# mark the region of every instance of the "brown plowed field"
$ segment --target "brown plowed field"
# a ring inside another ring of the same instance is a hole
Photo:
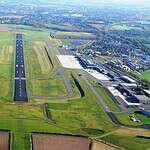
[[[0,150],[9,150],[9,133],[7,132],[0,132]]]
[[[33,134],[32,137],[33,146],[33,150],[89,150],[90,143],[91,141],[89,139],[81,137],[70,136],[56,135],[37,134]]]
[[[3,25],[0,25],[0,32],[10,32],[15,30],[15,28],[14,27],[10,27],[6,25],[7,26]]]
[[[91,150],[119,150],[119,148],[111,146],[112,145],[108,145],[106,144],[101,142],[93,141]]]

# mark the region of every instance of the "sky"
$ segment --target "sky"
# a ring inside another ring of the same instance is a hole
[[[62,3],[67,5],[69,4],[82,5],[97,6],[109,5],[118,6],[143,6],[150,7],[150,0],[46,0],[44,1],[56,3],[58,4],[58,3],[62,4]]]
[[[10,0],[0,0],[0,2],[10,2],[8,3],[15,2],[30,3],[35,3],[42,4],[43,2],[48,4],[49,3],[65,4],[67,5],[70,4],[83,5],[98,6],[104,5],[108,5],[119,6],[117,5],[124,6],[145,6],[150,7],[150,0],[12,0],[14,1]]]

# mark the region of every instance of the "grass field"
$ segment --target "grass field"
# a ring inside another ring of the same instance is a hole
[[[54,50],[55,50],[56,54],[59,55],[60,53],[58,49],[58,47],[62,45],[62,41],[58,39],[50,38],[49,38]]]
[[[29,149],[30,144],[29,141],[29,133],[32,132],[38,132],[61,133],[73,134],[94,135],[99,135],[117,128],[115,125],[113,125],[108,117],[104,112],[101,107],[98,106],[95,99],[90,91],[84,86],[82,80],[81,82],[83,87],[87,94],[86,98],[80,99],[71,100],[67,103],[66,101],[65,103],[57,102],[53,103],[49,102],[48,106],[48,110],[50,110],[51,114],[51,120],[49,120],[46,116],[44,109],[44,105],[32,104],[13,104],[1,105],[0,108],[0,129],[9,129],[14,133],[13,142],[13,149],[16,150],[20,150],[20,147],[22,150],[27,149]],[[91,96],[91,99],[87,98]],[[93,106],[92,108],[90,107]]]
[[[95,37],[96,36],[90,33],[82,32],[67,32],[59,31],[55,33],[56,38],[57,37],[70,38],[76,38],[81,39],[79,38],[84,39],[94,39]]]
[[[101,135],[104,132],[106,132],[115,128],[116,128],[115,125],[112,124],[111,121],[105,113],[101,107],[99,107],[94,96],[93,95],[86,87],[83,82],[79,77],[75,76],[78,80],[86,94],[87,95],[83,98],[78,98],[74,100],[71,100],[67,103],[50,103],[48,106],[49,109],[51,113],[52,119],[55,123],[60,125],[65,128],[70,129],[74,129],[79,130],[84,133],[89,134],[91,133],[92,135],[92,129],[94,133],[94,134],[99,134],[101,131]],[[96,132],[95,130],[97,130],[97,133]],[[100,121],[103,120],[103,122]],[[92,108],[90,107],[93,106]],[[90,96],[90,100],[89,98]]]
[[[116,135],[111,135],[107,136],[103,138],[102,139],[114,144],[124,148],[124,149],[131,150],[135,149],[138,150],[148,150],[150,146],[149,139],[146,139],[145,137],[145,139],[134,136]]]
[[[140,80],[141,79],[145,79],[150,81],[150,71],[146,71],[142,73],[139,75]]]
[[[0,114],[1,119],[0,122],[0,129],[3,130],[3,129],[6,130],[8,129],[12,131],[13,133],[13,144],[12,146],[14,150],[28,150],[30,146],[29,139],[29,133],[34,131],[49,132],[57,132],[55,133],[62,132],[63,134],[64,130],[48,122],[43,112],[44,108],[45,107],[39,106],[34,106],[30,104],[29,105],[23,104],[18,104],[13,105],[13,104],[11,105],[1,105]],[[13,110],[13,114],[12,112]]]
[[[120,111],[119,107],[117,105],[113,100],[108,94],[104,88],[100,85],[99,85],[96,83],[91,81],[92,84],[96,90],[103,99],[104,101],[105,99],[105,102],[109,108],[113,111],[118,112],[116,111]]]
[[[21,27],[21,30],[18,26],[18,31],[22,30],[21,31],[24,33],[25,43],[24,41],[25,47],[25,51],[24,49],[25,54],[26,70],[26,75],[28,79],[27,82],[28,91],[28,95],[35,96],[43,96],[47,97],[52,96],[58,96],[65,95],[66,93],[66,89],[62,80],[59,76],[54,76],[54,78],[52,80],[51,77],[52,75],[56,70],[58,66],[48,47],[45,42],[46,38],[47,40],[49,36],[49,33],[44,31],[35,31],[29,28],[29,26],[25,31],[25,27]],[[49,37],[49,39],[53,44],[54,49],[57,51],[57,48],[60,42],[59,40],[50,39]],[[54,68],[53,67],[49,60],[45,49],[47,49],[49,55],[50,55]],[[59,87],[58,85],[59,83]]]
[[[141,30],[141,28],[139,27],[130,27],[126,25],[113,25],[111,28],[111,30]]]
[[[54,30],[55,31],[63,30],[61,31],[65,30],[68,30],[73,31],[71,30],[76,30],[79,28],[71,24],[66,24],[68,23],[62,25],[58,24],[60,25],[54,24],[49,24],[48,27],[49,28]]]
[[[150,117],[140,114],[136,114],[136,115],[142,122],[146,124],[150,124]]]
[[[10,64],[11,62],[11,58],[13,51],[13,46],[7,46],[5,45],[1,47],[0,56],[0,64]]]
[[[33,80],[31,81],[33,89],[32,90],[33,92],[33,96],[61,96],[66,95],[67,92],[63,82],[61,78],[59,77],[55,77],[55,78],[51,80],[52,79],[48,80]]]
[[[15,35],[12,33],[2,32],[0,35],[0,106],[0,130],[11,130],[12,134],[12,150],[27,150],[31,149],[30,136],[32,132],[60,133],[64,134],[81,135],[86,135],[90,137],[98,137],[108,133],[109,134],[103,137],[104,140],[111,142],[125,148],[130,149],[136,146],[138,150],[145,149],[150,147],[147,139],[141,139],[134,134],[131,135],[131,131],[124,135],[122,130],[118,132],[116,131],[121,128],[112,123],[112,122],[102,108],[97,102],[95,97],[91,91],[86,86],[84,82],[78,74],[71,70],[66,70],[65,75],[72,86],[75,93],[75,97],[60,100],[56,98],[52,99],[32,99],[27,103],[14,103],[13,100],[14,63],[14,59]],[[49,39],[56,53],[59,55],[58,46],[62,44],[61,40],[49,38],[49,31],[41,29],[36,29],[32,27],[20,26],[16,26],[16,32],[20,32],[24,34],[24,49],[26,70],[27,86],[27,91],[30,96],[63,96],[67,94],[62,78],[58,75],[55,75],[58,65],[52,55],[50,50],[46,44],[45,39]],[[118,110],[117,106],[113,102],[102,87],[94,85],[96,90],[103,98],[112,110]],[[72,77],[71,73],[79,83],[85,93],[85,96],[81,98],[79,90]],[[45,48],[46,47],[54,65],[54,68],[49,64],[48,57],[46,57]],[[137,132],[137,130],[133,132]]]
[[[38,58],[38,62],[39,62],[42,74],[50,74],[50,71],[52,67],[49,61],[48,60],[47,55],[45,50],[46,44],[43,42],[38,41],[36,42],[35,42],[33,47],[34,49],[36,54],[36,58]]]
[[[135,150],[133,149],[140,150],[148,150],[150,146],[149,139],[145,138],[141,138],[137,136],[140,135],[142,135],[146,137],[150,136],[149,135],[149,131],[144,130],[140,129],[132,129],[122,128],[124,129],[119,129],[114,132],[114,133],[102,138],[102,139],[119,146],[122,147],[122,144],[124,148],[128,150]]]
[[[1,32],[0,35],[0,101],[6,102],[9,101],[13,94],[13,86],[12,81],[13,71],[13,67],[14,57],[13,59],[14,53],[14,34],[10,32]]]
[[[118,118],[120,122],[130,125],[134,125],[134,126],[143,124],[141,123],[131,121],[130,116],[134,114],[134,113],[131,112],[131,113],[118,114],[117,117]]]

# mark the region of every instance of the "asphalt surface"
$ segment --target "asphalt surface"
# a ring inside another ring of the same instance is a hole
[[[116,116],[115,113],[122,113],[120,112],[112,112],[105,102],[104,102],[103,98],[99,95],[95,89],[88,81],[85,76],[82,76],[82,78],[87,86],[92,92],[96,98],[98,103],[100,104],[98,105],[101,105],[104,110],[107,114],[113,123],[114,123],[119,126],[122,126],[130,128],[143,128],[149,130],[150,130],[150,124],[145,124],[134,126],[135,125],[130,125],[120,122]]]
[[[64,69],[61,64],[61,62],[60,62],[54,49],[53,48],[53,47],[50,42],[51,41],[46,40],[47,45],[49,48],[52,54],[59,65],[60,67],[57,73],[59,75],[60,75],[64,82],[64,84],[66,88],[69,95],[69,97],[74,97],[75,95],[74,90],[73,92],[72,86],[67,79],[64,74]],[[68,98],[68,96],[65,97]]]
[[[106,104],[101,97],[97,92],[95,89],[88,81],[83,75],[82,78],[86,84],[87,86],[92,92],[95,96],[97,100],[97,101],[103,108],[106,112],[111,112],[111,111],[107,105]]]
[[[97,83],[99,83],[104,87],[102,88],[106,88],[105,91],[107,88],[108,87],[103,84],[103,81],[101,81],[88,74],[87,72],[81,70],[80,69],[79,74],[82,74],[86,79],[94,81]],[[127,113],[129,110],[122,101],[119,101],[119,104],[117,99],[116,98],[115,101],[117,104],[120,110],[121,111],[115,112],[112,113],[118,114],[123,113]],[[97,96],[97,99],[101,99],[101,101],[105,101],[101,98],[99,97],[101,96]],[[93,89],[90,89],[92,90],[92,93],[94,89],[95,90],[96,89],[92,88],[92,85],[89,86]],[[103,102],[103,105],[105,105],[107,104]],[[100,94],[95,94],[98,95]],[[88,82],[87,80],[86,82]]]
[[[25,71],[24,58],[23,43],[23,38],[22,34],[16,34],[16,51],[15,66],[15,81],[14,96],[14,101],[17,101],[24,102],[28,101],[27,93],[26,88],[26,84]]]
[[[113,112],[107,112],[108,115],[112,121],[113,122],[118,125],[121,126],[132,128],[143,128],[149,130],[150,130],[150,124],[144,124],[135,126],[122,123],[119,121]]]
[[[105,102],[104,102],[103,98],[99,95],[93,86],[89,83],[87,79],[93,80],[98,82],[96,79],[91,76],[90,76],[85,72],[81,70],[78,71],[80,72],[78,73],[83,74],[82,77],[82,78],[87,86],[92,92],[96,98],[98,103],[102,106],[104,110],[107,114],[113,123],[119,126],[122,126],[130,128],[142,128],[150,130],[150,124],[144,124],[136,126],[125,124],[119,121],[115,114],[119,113],[123,113],[128,112],[128,109],[126,109],[123,107],[120,112],[112,112]],[[58,72],[63,78],[65,84],[68,91],[71,95],[72,97],[74,94],[72,90],[72,87],[68,81],[67,80],[64,74],[64,69],[61,64],[58,58],[57,57],[56,53],[53,49],[53,47],[52,47],[50,42],[48,41],[46,41],[46,42],[48,46],[51,51],[52,54],[55,58],[57,62],[61,67],[60,67]]]

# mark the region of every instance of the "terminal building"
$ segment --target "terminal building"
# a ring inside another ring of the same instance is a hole
[[[121,78],[124,82],[129,83],[136,83],[136,81],[127,76],[121,76]]]
[[[142,113],[143,114],[146,116],[150,117],[150,110],[143,110]]]
[[[144,94],[149,97],[150,97],[150,90],[144,90]]]
[[[94,69],[96,68],[94,64],[91,60],[87,59],[89,60],[84,59],[80,58],[82,57],[76,56],[77,60],[78,60],[80,65],[85,69],[91,69],[96,70]]]
[[[126,89],[122,86],[120,85],[115,88],[121,93],[121,94],[125,96],[127,102],[132,103],[140,103],[139,99],[137,98],[133,95]]]
[[[145,95],[135,95],[135,96],[139,101],[140,103],[145,104],[150,104],[150,98]]]

